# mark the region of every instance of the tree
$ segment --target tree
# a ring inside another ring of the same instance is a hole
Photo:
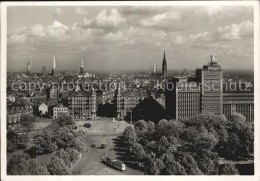
[[[54,154],[54,155],[51,160],[51,162],[48,166],[47,168],[51,175],[71,175],[72,173],[70,169],[65,163],[63,159]]]
[[[8,131],[7,136],[7,148],[8,152],[12,152],[17,149],[23,149],[27,146],[26,145],[29,141],[29,139],[28,134],[17,134],[16,132],[12,131]]]
[[[227,158],[235,159],[239,159],[242,157],[246,157],[246,158],[250,157],[253,153],[254,145],[254,133],[252,127],[245,121],[245,117],[239,113],[233,113],[231,117],[232,122],[229,122],[229,129],[228,127],[229,136],[226,142],[223,146],[222,155],[226,157]]]
[[[33,115],[29,114],[30,115],[22,115],[21,118],[20,124],[25,131],[25,132],[29,132],[32,131],[33,127],[34,129],[34,125],[35,119]]]
[[[62,159],[63,159],[63,160],[66,165],[66,166],[70,167],[71,165],[70,156],[66,151],[65,152],[63,148],[59,149],[57,152],[53,153],[58,157]]]
[[[201,170],[199,169],[195,160],[189,153],[182,152],[176,151],[174,155],[176,159],[176,161],[177,161],[184,167],[185,171],[188,175],[198,175],[202,174]]]
[[[12,175],[30,175],[29,160],[30,158],[28,154],[22,153],[24,154],[14,154],[10,160],[9,161],[7,165],[7,174]]]
[[[38,153],[36,154],[47,154],[53,152],[55,148],[55,146],[52,142],[52,138],[47,134],[37,134],[35,137],[36,142],[33,148],[31,149],[36,149],[34,150]]]
[[[47,166],[37,162],[35,159],[31,159],[29,162],[29,166],[30,174],[33,175],[48,175],[50,174],[47,168]]]
[[[166,175],[186,175],[187,173],[185,171],[184,167],[178,162],[173,160],[173,161],[166,165],[165,172]]]
[[[54,135],[53,141],[58,148],[61,148],[66,149],[68,147],[77,149],[79,152],[83,152],[85,149],[85,145],[83,141],[78,135],[77,133],[76,133],[71,129],[67,127],[60,127],[55,133],[55,137]]]
[[[230,121],[233,122],[246,122],[246,120],[245,115],[244,117],[241,113],[235,112],[233,113],[232,113]]]
[[[219,167],[219,175],[238,175],[239,173],[237,169],[235,168],[234,164],[225,164]]]
[[[136,141],[137,136],[136,135],[134,128],[132,126],[128,126],[124,131],[123,135],[125,140],[126,141],[131,145],[133,145]]]
[[[78,152],[79,151],[73,148],[68,148],[70,147],[66,148],[65,152],[66,151],[68,153],[70,160],[71,163],[75,163],[76,162],[78,158],[80,153]]]
[[[144,150],[141,144],[137,143],[135,144],[130,147],[130,153],[132,153],[135,157],[137,161],[143,162],[146,157],[147,154]]]
[[[138,136],[138,134],[141,134],[145,132],[148,131],[148,126],[147,122],[143,120],[138,120],[140,121],[137,121],[134,125],[135,130]]]
[[[71,116],[62,116],[60,117],[55,120],[57,123],[59,125],[63,127],[63,126],[67,126],[73,128],[76,126],[76,122],[73,120]]]

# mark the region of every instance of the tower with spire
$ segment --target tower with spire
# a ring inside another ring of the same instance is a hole
[[[56,66],[55,55],[54,57],[52,71],[52,76],[54,76],[56,72]]]
[[[167,75],[167,64],[165,54],[165,49],[164,51],[164,55],[162,65],[162,74],[165,78]]]
[[[153,74],[155,75],[157,73],[156,66],[155,62],[154,61],[153,68]]]
[[[82,60],[80,70],[80,74],[83,75],[84,75],[84,62],[82,58]]]
[[[27,76],[29,76],[31,74],[31,70],[30,63],[28,60],[27,71]]]

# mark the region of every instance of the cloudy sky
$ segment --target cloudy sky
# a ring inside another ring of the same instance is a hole
[[[215,54],[218,61],[224,69],[249,69],[253,68],[253,7],[247,6],[174,6],[170,7],[162,6],[142,6],[124,6],[104,7],[100,6],[84,7],[8,7],[7,21],[8,35],[7,50],[8,70],[25,70],[29,60],[33,70],[41,70],[42,66],[46,66],[48,70],[51,69],[54,54],[55,55],[58,69],[63,70],[79,70],[81,60],[84,59],[86,71],[99,71],[103,72],[135,70],[151,70],[154,61],[160,72],[164,49],[166,52],[166,57],[169,70],[188,68],[186,69],[193,69],[200,67],[208,62],[210,54]]]

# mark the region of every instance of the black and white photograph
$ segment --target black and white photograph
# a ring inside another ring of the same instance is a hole
[[[172,180],[175,176],[231,176],[246,176],[247,180],[259,180],[259,56],[257,48],[259,48],[259,6],[258,2],[189,2],[80,2],[76,3],[46,2],[3,3],[1,10],[1,174],[4,180],[20,179],[16,176],[65,176],[77,180],[77,176],[84,180],[94,175],[118,176],[123,175],[134,175],[141,179],[148,175],[163,175]],[[28,180],[32,177],[22,177]],[[36,177],[42,180],[46,177]]]

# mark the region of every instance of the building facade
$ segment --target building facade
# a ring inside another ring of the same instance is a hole
[[[119,88],[117,94],[116,92],[116,98],[117,116],[118,119],[124,118],[127,114],[128,113],[130,113],[136,106],[138,104],[146,98],[148,97],[148,93],[144,91],[142,92],[133,91],[129,91],[121,92]]]
[[[40,113],[41,111],[41,114],[47,114],[48,112],[48,104],[43,102],[43,103],[40,104],[38,109]]]
[[[10,129],[15,129],[19,124],[21,120],[21,116],[24,115],[32,114],[33,112],[32,107],[29,101],[25,99],[21,98],[16,98],[14,102],[7,100],[7,128]]]
[[[68,96],[68,102],[70,113],[75,119],[86,119],[90,117],[96,117],[97,107],[96,93],[95,90],[90,91],[92,92],[84,92],[74,93]]]
[[[243,91],[237,92],[239,91],[235,91],[233,92],[224,92],[223,95],[223,113],[227,118],[229,120],[231,119],[231,115],[235,112],[240,113],[245,116],[247,122],[253,123],[254,121],[254,93],[252,92],[247,92]]]
[[[211,55],[211,59],[208,65],[204,65],[202,69],[197,69],[196,72],[196,76],[198,80],[201,84],[201,113],[218,114],[222,114],[223,112],[223,95],[222,91],[223,81],[222,83],[223,78],[223,74],[221,68],[221,66],[217,64],[215,56]]]
[[[189,82],[187,78],[174,78],[170,81],[174,89],[169,91],[169,90],[165,92],[166,98],[166,110],[172,118],[176,120],[183,119],[189,119],[193,117],[201,111],[201,96],[199,82]]]
[[[65,106],[63,104],[59,104],[53,108],[53,119],[56,119],[62,116],[68,116],[69,114],[69,109]]]

